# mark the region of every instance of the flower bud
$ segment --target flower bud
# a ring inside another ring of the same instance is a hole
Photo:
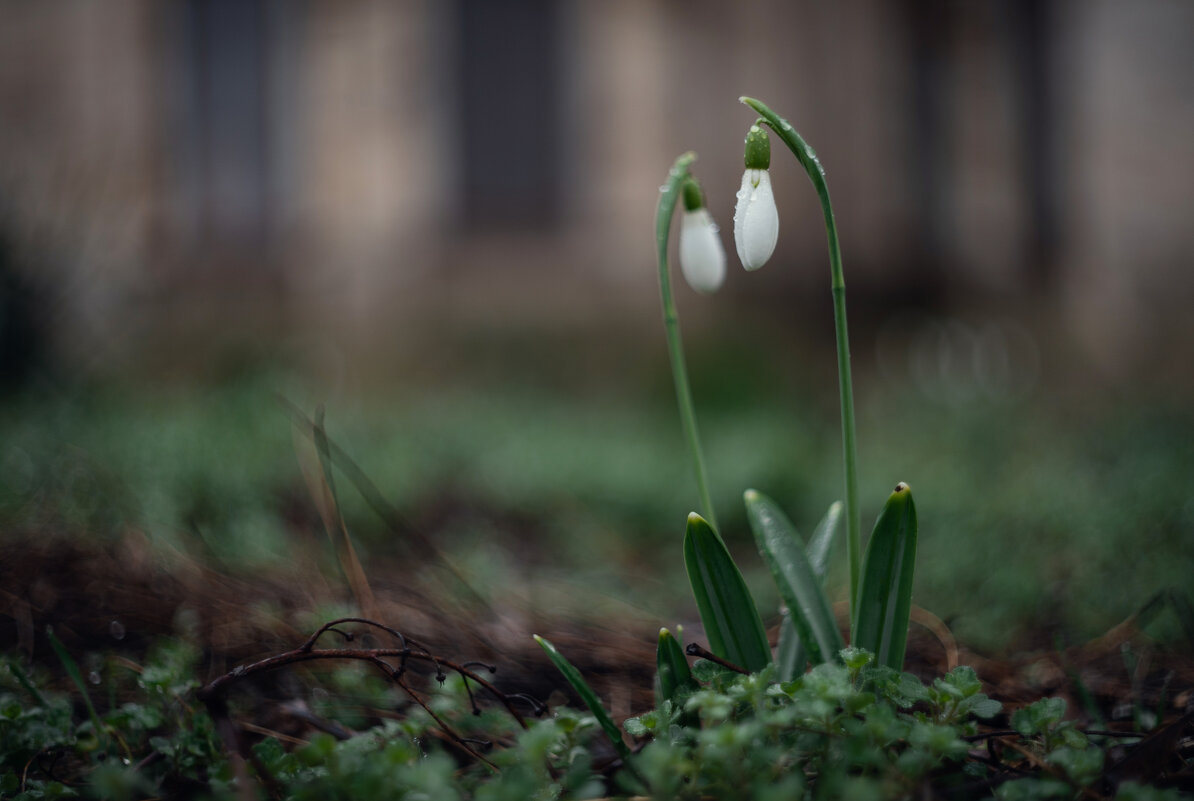
[[[724,281],[726,269],[726,258],[717,227],[704,203],[701,191],[695,179],[689,178],[683,185],[684,210],[681,221],[679,252],[681,270],[686,280],[695,291],[704,294],[709,294],[717,290]]]
[[[734,218],[734,233],[738,257],[746,270],[755,270],[764,265],[774,252],[778,235],[778,214],[774,199],[768,170],[760,168],[754,169],[747,168],[744,173],[741,187],[737,194],[737,200]]]

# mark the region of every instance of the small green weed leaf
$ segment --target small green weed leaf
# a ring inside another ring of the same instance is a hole
[[[879,663],[900,671],[903,665],[911,607],[911,595],[917,543],[917,521],[915,507],[908,485],[900,483],[889,497],[876,523],[865,553],[859,597],[854,619],[854,645],[875,652]]]
[[[1075,784],[1082,786],[1089,785],[1101,775],[1104,762],[1104,754],[1102,750],[1096,747],[1082,748],[1060,747],[1052,751],[1045,759],[1048,763],[1061,767]]]
[[[770,569],[781,597],[788,606],[791,620],[812,662],[819,664],[833,659],[844,646],[829,604],[800,538],[792,524],[773,501],[755,490],[747,490],[744,496],[747,514],[760,553]]]
[[[715,655],[755,673],[771,663],[771,653],[762,622],[742,575],[719,536],[704,518],[692,512],[688,519],[683,548],[686,568],[710,648]]]
[[[975,671],[970,666],[959,666],[954,669],[937,681],[957,690],[964,699],[974,695],[980,691],[982,686]]]
[[[872,669],[868,669],[864,674],[865,679],[864,686],[873,687],[875,692],[900,708],[907,708],[919,702],[929,700],[930,693],[921,680],[912,674],[899,672],[887,666],[877,666]]]
[[[1052,799],[1072,799],[1074,795],[1074,789],[1069,783],[1058,779],[1050,779],[1024,778],[1006,782],[998,787],[996,791],[996,798],[1000,801],[1052,801]]]
[[[657,672],[661,697],[660,701],[674,701],[679,690],[697,690],[697,684],[693,679],[688,663],[680,643],[666,628],[660,628],[657,650]]]
[[[852,646],[848,646],[839,650],[838,655],[839,658],[853,674],[856,674],[866,666],[873,663],[875,658],[873,653],[866,650]]]
[[[1013,713],[1011,719],[1011,726],[1023,736],[1030,737],[1034,735],[1045,733],[1053,726],[1059,723],[1064,716],[1066,708],[1065,699],[1055,697],[1042,699]]]
[[[968,713],[983,719],[994,717],[1002,710],[1002,704],[998,701],[990,698],[984,694],[979,693],[966,699],[959,706],[959,713]]]
[[[1062,744],[1071,748],[1080,749],[1086,748],[1089,743],[1086,734],[1074,727],[1071,721],[1058,725],[1057,738]]]
[[[627,718],[624,722],[623,726],[626,732],[632,736],[637,737],[644,737],[651,733],[654,725],[648,726],[644,719],[648,716],[644,716],[641,718],[635,717]],[[652,720],[652,725],[658,721]]]
[[[692,674],[695,680],[701,684],[713,684],[717,686],[721,685],[737,676],[734,672],[710,660],[698,659],[692,665]]]
[[[630,750],[623,740],[619,729],[600,701],[597,695],[575,667],[547,640],[535,634],[534,639],[547,654],[552,663],[557,667],[590,709],[617,752],[625,759],[629,758]]]

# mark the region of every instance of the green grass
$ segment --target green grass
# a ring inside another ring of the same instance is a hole
[[[961,641],[981,649],[1087,639],[1116,624],[1167,586],[1184,586],[1194,564],[1194,503],[1188,484],[1194,473],[1194,420],[1183,411],[1140,402],[1077,406],[1040,394],[1031,402],[946,407],[864,375],[860,385],[859,433],[864,532],[898,479],[915,490],[922,531],[913,600],[948,621]],[[327,429],[406,516],[421,522],[482,586],[514,588],[528,598],[572,600],[578,612],[604,594],[613,607],[626,601],[664,623],[692,617],[679,551],[686,515],[699,504],[664,368],[655,378],[618,384],[590,377],[551,384],[465,367],[453,380],[327,400]],[[310,410],[319,397],[278,372],[168,390],[139,382],[8,399],[0,419],[0,525],[8,538],[84,532],[105,538],[134,523],[156,540],[203,554],[223,570],[251,570],[285,554],[290,533],[280,512],[296,497],[307,503],[286,415],[272,393],[279,390]],[[777,603],[753,546],[740,500],[743,488],[755,487],[776,499],[805,535],[841,492],[840,448],[832,400],[772,373],[740,383],[734,378],[757,370],[699,350],[692,370],[714,501],[731,549],[764,611]],[[365,557],[395,550],[382,527],[346,482],[339,482],[348,525]],[[831,597],[845,597],[845,573],[830,573]]]

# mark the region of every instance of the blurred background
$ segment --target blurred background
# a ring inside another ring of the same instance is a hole
[[[841,490],[828,266],[817,198],[792,158],[772,149],[782,235],[772,263],[755,275],[736,270],[730,228],[749,113],[737,96],[758,96],[799,129],[826,165],[844,250],[859,408],[864,517],[871,520],[897,479],[917,492],[923,548],[916,598],[977,647],[992,649],[1080,640],[1116,624],[1169,586],[1187,587],[1194,562],[1194,382],[1194,271],[1194,6],[1179,0],[711,2],[200,0],[0,2],[0,370],[3,376],[0,511],[4,538],[115,537],[131,528],[232,571],[284,562],[297,528],[322,532],[304,491],[279,393],[309,410],[327,404],[329,431],[406,515],[458,558],[477,585],[532,606],[658,622],[692,618],[678,550],[683,518],[697,500],[674,406],[658,304],[652,224],[659,186],[674,158],[689,148],[732,260],[727,286],[712,299],[676,287],[717,504],[762,604],[774,607],[741,514],[740,491],[751,485],[775,496],[807,532]],[[343,500],[369,570],[399,547],[362,505]]]

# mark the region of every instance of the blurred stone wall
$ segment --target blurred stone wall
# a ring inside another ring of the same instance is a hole
[[[1110,370],[1176,339],[1189,348],[1194,154],[1194,6],[1178,0],[950,3],[943,0],[718,3],[714,2],[387,0],[135,0],[0,1],[0,221],[13,266],[39,284],[60,350],[98,362],[171,325],[284,333],[318,318],[365,336],[396,319],[557,317],[568,322],[650,314],[655,304],[652,229],[657,187],[675,156],[691,148],[729,251],[742,137],[752,117],[735,99],[750,92],[789,117],[823,157],[841,226],[851,290],[861,301],[947,314],[973,307],[1027,317],[1058,311],[1064,329]],[[824,288],[824,234],[808,183],[777,147],[774,170],[783,231],[775,263],[752,287],[732,272],[727,296],[819,297]]]

